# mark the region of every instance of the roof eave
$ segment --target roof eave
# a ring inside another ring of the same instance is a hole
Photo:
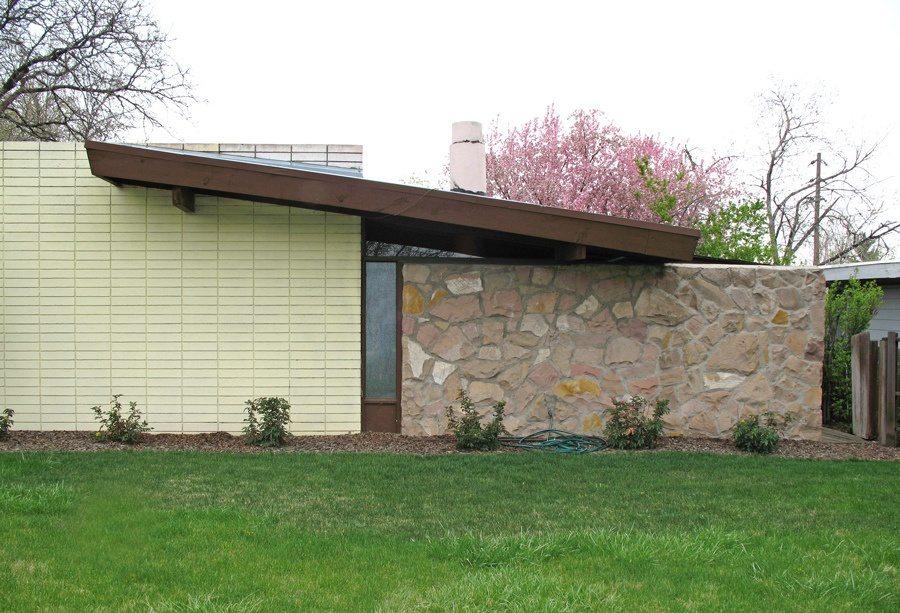
[[[87,141],[85,145],[92,173],[113,183],[142,185],[170,189],[178,187],[244,199],[288,204],[363,216],[371,220],[403,219],[499,233],[563,245],[567,244],[624,253],[662,261],[692,261],[700,233],[693,229],[565,210],[474,195],[395,184],[307,170],[245,162],[135,146]]]

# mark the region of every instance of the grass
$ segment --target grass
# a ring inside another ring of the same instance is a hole
[[[0,454],[0,516],[4,534],[0,543],[0,611],[69,610],[184,612],[310,610],[430,611],[756,610],[896,610],[900,604],[900,472],[895,462],[819,461],[664,453],[613,453],[574,457],[528,454],[438,456],[261,454],[246,455],[157,452]]]

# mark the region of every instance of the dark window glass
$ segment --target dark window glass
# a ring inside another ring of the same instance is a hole
[[[396,399],[396,315],[397,311],[396,296],[396,264],[392,262],[369,262],[365,264],[366,274],[365,328],[366,340],[365,371],[365,397],[369,399]]]

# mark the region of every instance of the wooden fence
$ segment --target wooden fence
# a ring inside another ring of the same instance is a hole
[[[889,332],[886,338],[879,341],[871,341],[868,331],[853,336],[851,340],[852,414],[853,434],[869,440],[877,439],[880,445],[897,446],[898,386],[898,337],[897,332]]]

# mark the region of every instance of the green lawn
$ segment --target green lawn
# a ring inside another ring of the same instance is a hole
[[[146,452],[0,454],[0,610],[216,611],[325,610],[427,611],[512,610],[519,611],[674,610],[899,610],[900,595],[900,464],[884,462],[833,462],[668,453],[606,453],[587,456],[524,454],[438,456],[262,454],[252,455]]]

